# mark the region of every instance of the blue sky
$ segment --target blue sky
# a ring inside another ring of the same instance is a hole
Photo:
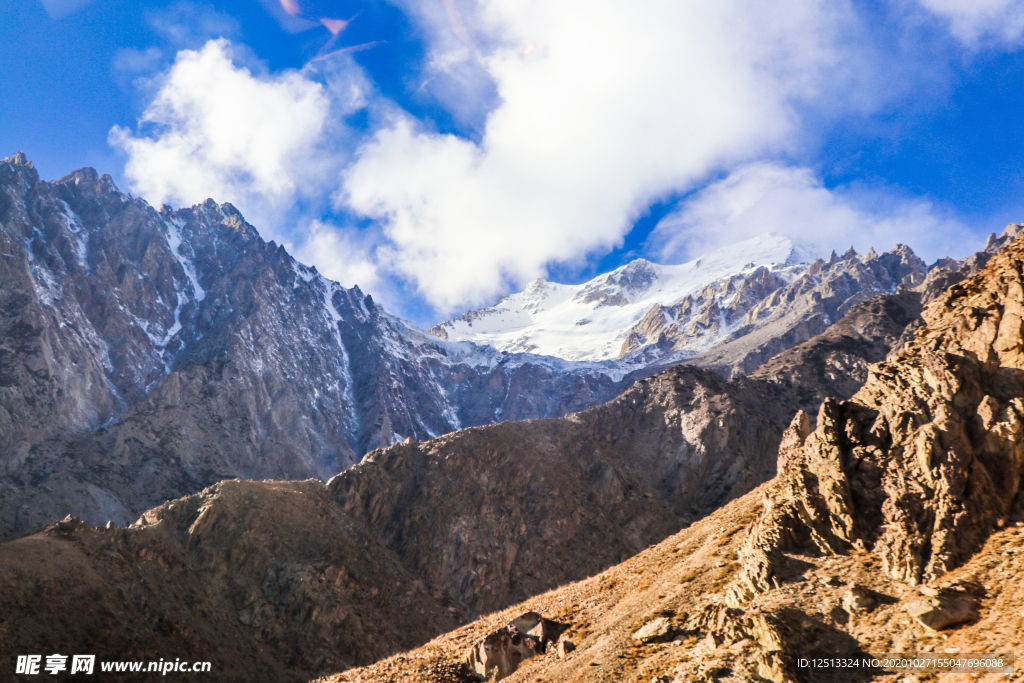
[[[156,204],[189,205],[209,197],[236,204],[263,235],[347,286],[358,284],[398,313],[426,325],[522,286],[537,276],[576,282],[640,256],[659,262],[678,262],[770,229],[822,250],[910,245],[927,260],[970,253],[1009,221],[1024,221],[1024,3],[1005,0],[891,0],[887,2],[726,0],[712,2],[576,0],[263,0],[208,2],[153,0],[29,0],[0,5],[0,153],[24,150],[49,180],[86,165],[113,176],[119,186]]]

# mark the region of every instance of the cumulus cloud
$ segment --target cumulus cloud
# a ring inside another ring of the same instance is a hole
[[[183,50],[160,82],[157,94],[141,117],[139,134],[117,126],[110,133],[110,142],[127,155],[125,173],[133,190],[154,204],[190,205],[211,197],[236,204],[253,224],[273,224],[277,212],[285,210],[303,193],[324,192],[325,170],[337,161],[319,153],[327,142],[333,94],[344,92],[350,106],[358,107],[358,86],[326,88],[297,70],[270,76],[255,75],[247,68],[234,65],[231,44],[225,40],[212,40],[199,51]]]
[[[691,3],[662,0],[626,7],[610,0],[594,0],[583,11],[573,0],[480,0],[470,15],[480,22],[478,34],[493,37],[482,63],[496,87],[498,104],[488,117],[479,143],[426,130],[408,117],[397,116],[361,148],[357,161],[346,173],[340,200],[347,208],[380,221],[389,240],[388,265],[412,280],[431,303],[444,309],[488,301],[507,287],[542,275],[548,263],[611,247],[620,241],[638,213],[653,199],[691,186],[709,173],[787,147],[797,126],[793,103],[821,97],[832,81],[841,79],[844,49],[839,35],[853,32],[849,8],[843,3],[803,0],[781,4],[755,0]]]
[[[966,46],[975,49],[993,44],[1000,45],[1008,45],[1019,44],[1024,38],[1024,3],[1018,0],[918,0],[921,6],[948,22],[951,33]]]
[[[373,291],[382,287],[381,276],[373,254],[376,244],[373,233],[365,233],[350,229],[346,229],[328,222],[314,219],[310,221],[303,231],[303,240],[294,250],[293,255],[301,262],[315,265],[323,275],[348,287],[358,285],[364,289]]]
[[[898,87],[875,88],[877,54],[862,46],[862,25],[847,0],[724,0],[710,4],[655,0],[627,7],[611,0],[592,0],[583,12],[574,0],[451,0],[435,3],[394,0],[411,14],[429,44],[421,72],[406,75],[411,88],[442,106],[460,129],[460,135],[445,134],[381,98],[348,53],[319,54],[305,69],[266,75],[243,48],[221,39],[179,52],[174,64],[152,83],[153,97],[136,129],[113,128],[109,140],[127,156],[126,174],[132,189],[154,203],[191,204],[209,197],[235,203],[255,226],[334,279],[368,288],[393,303],[406,282],[440,314],[484,303],[540,275],[553,263],[577,262],[615,247],[652,201],[678,196],[725,174],[725,179],[696,194],[656,230],[648,247],[659,258],[676,260],[771,229],[833,248],[889,248],[894,234],[931,259],[963,227],[928,202],[880,188],[826,188],[809,170],[756,161],[800,157],[811,147],[804,125],[873,111]],[[124,69],[145,69],[153,53],[126,55]],[[332,192],[338,223],[321,220]],[[262,0],[269,9],[291,19],[280,0]],[[346,116],[362,111],[358,128],[348,128]]]
[[[925,200],[907,197],[885,188],[856,186],[829,189],[808,169],[765,163],[756,163],[742,167],[699,192],[659,223],[648,240],[647,249],[656,259],[666,263],[685,262],[711,250],[767,232],[780,233],[824,256],[832,249],[841,252],[851,245],[863,254],[872,246],[879,251],[891,249],[897,241],[907,243],[928,262],[947,255],[962,256],[980,246],[978,238],[949,213]],[[949,254],[951,245],[962,253]]]

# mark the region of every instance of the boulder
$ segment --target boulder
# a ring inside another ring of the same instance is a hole
[[[969,594],[952,591],[939,591],[938,595],[910,602],[905,607],[908,614],[917,621],[930,630],[937,631],[949,628],[964,623],[975,621],[980,617],[978,599]]]
[[[674,632],[671,620],[666,617],[657,617],[644,625],[632,635],[633,640],[646,644],[647,643],[662,642],[670,639]]]
[[[869,611],[875,607],[876,601],[869,590],[856,584],[851,584],[842,597],[842,603],[843,609],[852,614]]]
[[[505,626],[493,632],[471,647],[467,653],[465,662],[472,673],[481,680],[501,680],[517,670],[522,663],[545,652],[551,641],[549,634],[554,630],[549,628],[549,622],[536,612],[527,612],[512,620]],[[558,652],[563,656],[561,646]]]

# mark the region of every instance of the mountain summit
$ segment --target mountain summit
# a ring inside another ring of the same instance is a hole
[[[503,297],[492,307],[473,310],[432,328],[431,332],[444,339],[489,344],[502,351],[536,353],[574,360],[607,360],[619,357],[632,328],[656,305],[674,303],[695,294],[723,278],[744,276],[764,267],[777,274],[780,283],[789,282],[806,270],[805,256],[788,238],[774,233],[767,234],[712,252],[690,262],[679,265],[661,265],[638,259],[580,285],[565,285],[537,279],[520,292]]]

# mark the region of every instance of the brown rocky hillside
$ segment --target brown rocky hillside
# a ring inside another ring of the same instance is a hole
[[[926,307],[924,326],[891,359],[873,366],[866,384],[848,402],[825,401],[812,432],[807,414],[799,412],[783,439],[777,478],[629,561],[588,580],[563,587],[447,634],[412,652],[326,679],[330,681],[460,681],[459,661],[467,647],[519,613],[532,609],[570,627],[563,636],[578,647],[563,658],[549,653],[525,664],[507,681],[694,681],[1023,680],[1024,632],[1024,502],[1019,491],[1024,458],[1024,246],[1019,239],[994,257],[981,272],[954,286]],[[836,669],[804,667],[801,660],[816,655],[849,657],[901,652],[1017,654],[1014,674],[913,673],[890,669]]]

